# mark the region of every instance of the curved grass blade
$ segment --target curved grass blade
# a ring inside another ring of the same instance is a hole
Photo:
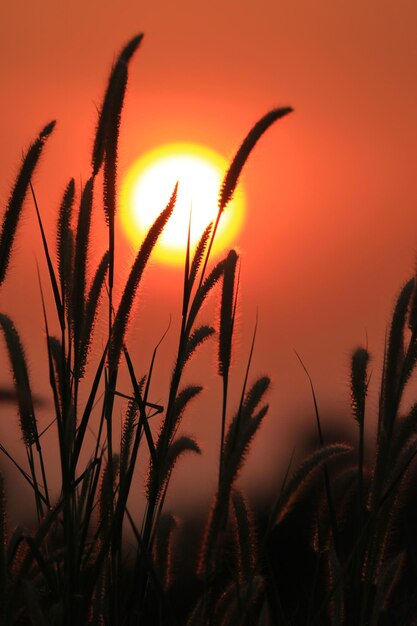
[[[64,310],[59,291],[54,269],[49,252],[49,248],[47,242],[41,218],[36,196],[31,181],[30,184],[31,191],[40,228],[45,256],[47,263],[49,274],[54,296],[57,313],[60,323],[61,329],[63,330],[65,326],[65,321]]]

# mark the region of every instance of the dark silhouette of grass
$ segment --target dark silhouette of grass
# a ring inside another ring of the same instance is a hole
[[[351,364],[352,415],[358,426],[358,441],[352,445],[332,440],[323,428],[311,377],[310,382],[316,413],[319,445],[294,469],[290,460],[281,486],[265,510],[254,507],[235,485],[254,438],[270,410],[265,400],[270,383],[267,375],[249,382],[254,335],[239,405],[230,417],[228,395],[239,277],[238,257],[234,249],[211,268],[210,252],[223,211],[233,195],[243,167],[258,140],[271,125],[292,111],[288,106],[270,111],[253,126],[237,151],[220,189],[217,218],[206,229],[193,253],[189,238],[185,255],[181,326],[166,407],[153,403],[149,395],[158,345],[144,377],[136,374],[145,367],[131,356],[125,336],[140,283],[154,248],[175,206],[177,189],[147,234],[132,266],[119,303],[114,307],[112,286],[117,264],[114,248],[118,142],[129,64],[143,37],[139,34],[123,48],[112,69],[98,120],[91,162],[91,176],[83,188],[77,190],[73,178],[65,189],[57,223],[56,266],[51,256],[31,178],[53,124],[48,124],[29,148],[3,216],[0,238],[0,284],[5,280],[25,195],[31,186],[60,329],[60,337],[50,336],[48,320],[51,313],[44,308],[49,378],[59,456],[60,496],[52,498],[49,485],[52,469],[45,464],[35,410],[39,400],[33,397],[25,352],[17,329],[5,310],[0,312],[0,326],[5,342],[15,390],[0,396],[0,402],[16,401],[27,464],[24,468],[0,442],[0,448],[32,489],[38,519],[33,529],[17,528],[7,537],[7,486],[0,475],[0,623],[39,626],[107,625],[206,626],[299,626],[411,626],[416,623],[417,513],[412,490],[417,450],[417,403],[405,410],[402,398],[417,361],[417,285],[412,278],[399,295],[388,338],[382,376],[375,455],[370,462],[365,462],[365,428],[369,354],[363,347],[354,351]],[[192,436],[181,431],[182,416],[204,391],[200,385],[183,382],[183,375],[202,344],[217,341],[218,371],[224,385],[219,410],[220,436],[218,486],[208,518],[178,521],[164,506],[173,471],[185,453],[202,453]],[[102,167],[103,218],[108,226],[108,246],[97,268],[90,273],[90,242],[92,199]],[[149,459],[144,518],[134,519],[128,504],[139,453]],[[97,315],[107,292],[108,337],[94,372],[89,358]],[[116,428],[114,403],[121,369],[127,370],[131,387],[121,433]],[[207,299],[217,290],[220,300],[220,325],[198,321]],[[89,449],[85,434],[98,409],[99,426],[96,443]],[[137,544],[128,553],[123,541],[128,526]],[[157,413],[162,421],[157,436],[148,422]]]

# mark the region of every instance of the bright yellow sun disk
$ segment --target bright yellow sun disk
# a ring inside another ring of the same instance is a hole
[[[122,189],[122,204],[121,218],[124,231],[136,247],[140,246],[148,230],[167,204],[177,181],[179,183],[177,201],[172,215],[165,227],[153,252],[153,257],[162,262],[172,264],[184,264],[190,216],[191,210],[191,229],[190,238],[192,248],[196,245],[207,225],[216,219],[219,189],[228,165],[227,161],[217,153],[207,148],[193,144],[177,143],[160,147],[148,153],[134,164],[126,175]],[[213,256],[232,245],[243,221],[244,201],[242,189],[238,188],[233,199],[222,214],[213,249]]]

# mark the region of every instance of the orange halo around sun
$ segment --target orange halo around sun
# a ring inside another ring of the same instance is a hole
[[[166,225],[153,252],[153,258],[163,263],[174,265],[184,265],[190,216],[191,210],[191,223],[190,240],[192,249],[200,238],[207,225],[216,218],[218,196],[221,183],[228,166],[227,160],[211,149],[191,143],[173,143],[156,148],[137,160],[129,170],[122,185],[121,206],[121,220],[124,231],[135,247],[140,246],[151,225],[166,206],[177,180],[179,184],[177,199],[172,216]],[[242,224],[245,204],[243,192],[240,183],[233,198],[222,214],[212,251],[213,257],[231,246]]]

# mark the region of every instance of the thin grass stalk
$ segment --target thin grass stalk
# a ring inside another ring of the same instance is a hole
[[[53,291],[58,318],[63,333],[65,329],[65,316],[63,304],[59,293],[58,284],[56,278],[55,273],[49,252],[49,249],[42,222],[35,192],[32,183],[30,182],[30,187],[40,228],[45,256],[47,263],[51,285],[53,290]]]
[[[97,458],[96,456],[91,463],[91,465],[93,472],[88,486],[88,490],[82,523],[80,524],[81,530],[76,563],[76,571],[81,575],[83,568],[86,569],[89,565],[90,556],[86,550],[87,538],[91,528],[91,519],[96,501],[99,485],[99,481],[101,473],[101,468],[103,457],[103,453]]]
[[[150,554],[146,550],[143,543],[142,537],[128,509],[126,507],[126,514],[132,529],[140,550],[143,554],[146,561],[146,568],[148,571],[154,589],[158,594],[161,604],[165,607],[166,613],[169,617],[170,623],[173,626],[178,626],[178,622],[175,615],[175,612],[166,593],[164,593],[164,589],[157,574]],[[131,614],[130,615],[127,609],[126,614],[131,617],[131,621],[127,623],[135,626],[135,616]]]
[[[39,524],[37,529],[34,535],[33,540],[37,546],[40,546],[50,531],[52,525],[55,521],[62,508],[63,502],[61,498],[54,507],[46,513],[46,515]],[[19,562],[15,572],[15,580],[20,581],[29,577],[29,573],[33,560],[33,553],[26,551],[23,557]],[[9,610],[16,605],[16,600],[20,592],[20,587],[18,584],[11,586],[7,599],[7,605],[6,610]]]
[[[33,173],[41,155],[45,143],[55,126],[55,121],[52,121],[43,128],[38,137],[31,145],[23,160],[23,162],[7,205],[3,220],[0,236],[0,286],[3,282],[8,268],[13,244],[23,205]]]
[[[99,525],[100,531],[99,540],[103,542],[110,530],[112,522],[114,509],[114,501],[119,463],[119,455],[114,455],[112,462],[108,461],[103,473],[99,493]],[[103,562],[102,594],[107,596],[109,604],[109,617],[112,624],[117,618],[117,608],[118,604],[117,591],[117,580],[115,579],[117,550],[112,549],[110,557],[107,563]],[[112,548],[114,544],[112,541]]]
[[[31,477],[16,460],[0,442],[0,450],[16,468],[23,478],[26,481],[33,491],[35,491],[36,487],[33,482]],[[45,506],[46,504],[46,498],[39,491],[39,495]]]
[[[339,534],[336,511],[334,501],[328,468],[325,462],[323,466],[323,471],[329,515],[332,531],[333,538],[337,551],[339,547]],[[294,351],[309,381],[314,407],[320,448],[325,447],[325,442],[322,429],[319,409],[313,381],[307,369],[298,353]]]
[[[355,536],[359,535],[363,525],[364,509],[364,486],[363,482],[364,466],[364,443],[365,407],[368,384],[367,373],[367,366],[369,359],[369,355],[368,351],[362,348],[358,348],[354,353],[352,357],[351,372],[351,406],[353,415],[359,426],[358,478],[357,501],[356,505],[357,509],[355,522],[356,526],[355,531]],[[354,566],[354,587],[358,584],[357,593],[359,596],[364,561],[365,557],[365,548],[367,539],[365,535],[363,544],[358,551],[358,557]]]
[[[146,385],[144,390],[143,399],[146,406],[150,405],[148,402],[149,392],[151,381],[152,381],[153,371],[157,353],[160,346],[164,340],[170,328],[171,324],[171,316],[170,316],[168,325],[158,342],[154,348],[150,364],[148,373],[146,377]],[[140,392],[142,389],[140,385],[139,385]]]
[[[75,440],[74,451],[72,457],[71,473],[74,474],[76,470],[77,465],[83,444],[85,435],[87,429],[97,393],[104,369],[108,351],[108,343],[107,343],[100,360],[90,391],[84,410],[83,414],[78,427]]]
[[[86,608],[87,608],[93,592],[102,565],[112,541],[116,538],[123,525],[123,519],[127,509],[127,501],[136,464],[141,438],[142,429],[149,430],[145,408],[139,389],[131,361],[128,352],[125,350],[125,358],[126,358],[133,387],[135,399],[139,408],[139,422],[136,429],[134,440],[125,479],[120,486],[114,512],[112,525],[97,555],[88,580],[85,591],[84,598]],[[151,455],[155,453],[152,450],[151,440],[148,440]],[[147,549],[144,546],[142,552]],[[151,438],[150,432],[148,435]]]
[[[109,447],[109,455],[112,455],[112,418],[114,398],[114,392],[116,388],[118,366],[125,335],[135,295],[143,273],[152,251],[158,239],[174,208],[177,196],[178,182],[166,207],[153,224],[143,242],[130,272],[114,321],[109,349],[109,383],[106,390],[105,405],[105,416],[107,427],[107,443]],[[145,427],[145,433],[148,439],[148,445],[150,445],[148,431]]]
[[[55,413],[58,429],[62,484],[63,493],[67,493],[70,482],[69,465],[69,458],[72,442],[68,442],[66,423],[64,420],[64,415],[59,403],[59,388],[57,388],[56,380],[54,370],[53,356],[51,347],[51,343],[49,339],[49,328],[46,310],[40,275],[38,267],[38,276],[41,298],[44,320],[46,337],[50,386],[53,394]],[[45,494],[50,507],[49,500],[46,476],[43,460],[42,453],[40,453],[40,460],[45,489]]]
[[[190,275],[190,249],[191,227],[191,222],[192,212],[190,209],[190,214],[188,226],[187,239],[185,260],[184,267],[184,280],[183,289],[182,308],[181,325],[181,329],[180,334],[183,335],[185,328],[187,315],[190,296],[191,295],[190,280],[189,273]]]

